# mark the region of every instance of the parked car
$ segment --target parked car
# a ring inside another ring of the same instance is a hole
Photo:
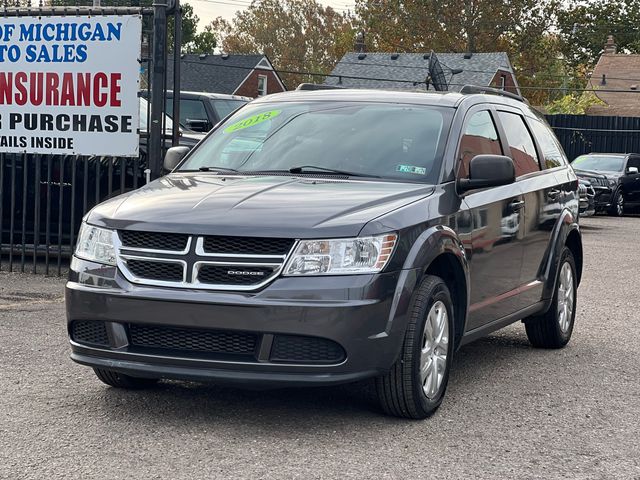
[[[595,214],[595,191],[590,182],[584,179],[580,178],[579,181],[579,193],[580,217],[586,217],[591,216]]]
[[[560,348],[567,344],[572,334],[583,261],[577,178],[544,119],[523,102],[499,94],[417,93],[354,90],[293,91],[262,98],[238,110],[187,154],[184,148],[169,149],[164,165],[173,172],[137,190],[98,205],[85,217],[66,288],[66,311],[73,361],[92,367],[100,380],[113,387],[146,387],[161,378],[222,382],[261,387],[327,385],[374,378],[383,411],[401,417],[426,418],[442,403],[455,352],[462,345],[521,319],[529,339],[535,347]]]
[[[595,190],[595,206],[596,212],[605,211],[614,216],[622,216],[626,211],[640,207],[640,154],[592,153],[578,157],[571,163],[578,177],[589,181]]]
[[[180,116],[179,120],[181,125],[191,130],[198,132],[208,132],[220,121],[253,99],[249,97],[214,93],[180,91]],[[173,92],[168,90],[167,95],[166,108],[167,114],[173,117]]]

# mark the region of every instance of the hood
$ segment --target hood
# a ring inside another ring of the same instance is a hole
[[[589,181],[593,186],[606,187],[610,187],[615,185],[618,180],[623,174],[619,172],[599,172],[587,170],[574,169],[577,176],[581,179]]]
[[[91,224],[119,229],[238,236],[265,236],[299,238],[320,238],[357,236],[364,225],[375,218],[432,194],[434,190],[432,186],[421,184],[283,176],[221,176],[205,173],[174,173],[157,180],[137,190],[104,202],[93,209],[87,219]]]
[[[598,178],[617,179],[624,175],[624,172],[610,171],[595,171],[589,170],[573,169],[578,176],[589,179],[590,178]]]

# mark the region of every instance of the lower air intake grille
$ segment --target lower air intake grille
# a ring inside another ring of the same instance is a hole
[[[322,338],[298,336],[286,335],[276,335],[272,347],[270,358],[271,362],[294,363],[335,364],[343,361],[345,357],[344,349],[337,343],[327,339]]]
[[[165,281],[179,282],[183,280],[183,265],[179,263],[128,259],[126,262],[128,268],[132,274],[141,279],[147,279]]]
[[[130,346],[164,349],[170,350],[219,354],[232,354],[255,355],[258,335],[244,332],[236,332],[202,329],[192,329],[168,327],[153,325],[129,324]]]
[[[105,323],[97,321],[74,321],[72,324],[71,335],[73,340],[78,343],[108,346],[109,344]]]

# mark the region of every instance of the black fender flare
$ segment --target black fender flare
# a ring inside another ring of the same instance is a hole
[[[431,264],[440,256],[444,254],[451,254],[457,259],[464,275],[466,297],[463,301],[464,318],[461,319],[461,331],[456,333],[456,338],[464,331],[469,304],[469,266],[463,244],[453,230],[446,226],[439,225],[428,228],[416,238],[405,259],[397,284],[384,335],[404,335],[408,321],[408,311],[416,289]]]
[[[580,231],[577,219],[568,209],[564,209],[554,227],[548,249],[545,255],[545,260],[542,264],[539,276],[543,281],[543,293],[542,298],[545,302],[547,308],[550,304],[554,293],[561,252],[566,244],[569,237],[575,235],[577,242],[578,254],[579,258],[575,258],[578,271],[577,276],[578,285],[580,283],[582,272],[582,243]]]

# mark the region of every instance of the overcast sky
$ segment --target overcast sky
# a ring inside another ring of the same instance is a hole
[[[251,0],[188,0],[184,3],[190,3],[193,7],[195,12],[200,19],[198,30],[200,31],[216,17],[221,16],[229,21],[233,18],[236,11],[244,9],[250,5]],[[339,11],[345,11],[350,8],[352,11],[355,4],[355,0],[320,0],[320,2],[326,6],[330,6]]]

